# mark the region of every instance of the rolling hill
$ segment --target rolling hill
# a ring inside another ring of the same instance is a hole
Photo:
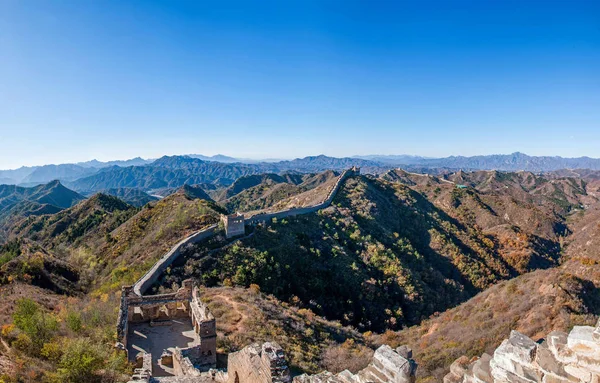
[[[515,198],[503,188],[497,191],[480,192],[473,188],[461,189],[450,183],[439,181],[409,187],[398,182],[362,176],[348,180],[334,202],[334,206],[320,213],[282,220],[267,227],[257,227],[253,236],[224,251],[204,256],[203,249],[190,250],[190,259],[164,279],[163,286],[169,286],[179,278],[196,277],[201,284],[213,285],[227,282],[245,286],[254,283],[285,301],[293,301],[331,319],[337,319],[363,330],[391,329],[419,323],[422,319],[455,306],[496,283],[537,269],[554,267],[559,264],[564,216],[560,216],[561,206],[548,199],[540,207],[533,204],[534,197]],[[506,178],[506,187],[516,189],[516,197],[523,190],[521,186],[515,186]]]

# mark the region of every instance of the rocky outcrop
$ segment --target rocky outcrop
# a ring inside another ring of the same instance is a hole
[[[537,342],[516,331],[512,331],[509,339],[504,340],[500,346],[496,349],[493,356],[485,354],[480,358],[472,360],[462,357],[452,364],[450,372],[444,379],[444,383],[526,383],[530,382],[549,383],[600,383],[600,320],[596,327],[586,326],[575,326],[569,334],[556,331],[552,332],[544,339]]]
[[[415,380],[417,365],[412,358],[412,350],[404,345],[395,350],[385,344],[377,349],[370,364],[364,369],[355,374],[347,370],[335,375],[329,372],[325,372],[315,375],[303,375],[294,378],[293,383],[399,383],[413,383]]]

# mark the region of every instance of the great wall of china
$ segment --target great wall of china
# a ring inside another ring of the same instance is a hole
[[[123,286],[117,329],[118,340],[117,347],[125,351],[136,366],[130,382],[191,383],[415,383],[417,367],[409,347],[403,346],[393,349],[385,344],[378,348],[368,366],[355,374],[346,370],[334,375],[327,371],[314,375],[302,375],[292,378],[283,349],[276,343],[253,344],[228,355],[226,369],[217,370],[216,333],[216,321],[208,308],[200,299],[197,289],[190,280],[183,281],[183,286],[175,293],[156,295],[143,295],[180,254],[183,246],[212,237],[218,230],[218,225],[212,225],[180,241],[132,286]],[[600,383],[600,320],[596,327],[577,326],[569,333],[551,332],[546,339],[535,342],[524,335],[514,331],[491,355],[485,354],[479,358],[462,357],[452,364],[450,371],[443,383]],[[325,199],[317,205],[255,215],[247,218],[240,214],[224,217],[227,238],[242,235],[245,231],[245,226],[296,215],[311,213],[329,207],[344,181],[349,177],[358,174],[359,169],[353,168],[342,173]],[[185,346],[171,347],[169,336],[182,335],[173,330],[185,322],[190,326],[181,333],[186,337]],[[132,336],[144,340],[140,348]],[[159,351],[153,354],[147,350],[151,347]],[[159,348],[165,340],[167,346]]]

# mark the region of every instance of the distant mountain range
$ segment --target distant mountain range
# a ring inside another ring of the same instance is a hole
[[[11,222],[10,216],[16,216],[25,217],[34,215],[53,214],[70,207],[85,199],[83,196],[65,187],[58,181],[54,181],[47,184],[29,188],[11,185],[0,185],[0,233],[4,225]]]
[[[465,157],[463,156],[453,156],[445,158],[421,158],[415,157],[410,164],[434,168],[439,167],[454,169],[471,170],[491,170],[514,171],[525,170],[523,171],[542,172],[554,171],[561,169],[583,169],[600,170],[600,159],[586,157],[572,158],[565,158],[557,156],[531,156],[517,152],[506,155],[492,155]],[[406,163],[406,161],[397,161],[398,165]],[[373,160],[378,161],[377,156]]]
[[[367,173],[379,174],[398,166],[412,171],[437,172],[448,170],[489,170],[547,172],[565,169],[581,169],[600,170],[600,159],[586,157],[570,158],[543,156],[529,156],[519,152],[507,155],[463,156],[454,156],[443,158],[433,158],[404,155],[373,155],[338,158],[321,155],[282,161],[256,161],[219,155],[205,156],[197,154],[182,156],[166,156],[152,160],[136,158],[130,160],[102,162],[96,160],[74,164],[47,165],[34,167],[24,167],[13,170],[0,170],[0,184],[10,184],[24,186],[33,186],[59,180],[72,189],[85,194],[113,189],[134,188],[145,192],[167,188],[177,188],[185,184],[191,185],[205,183],[229,185],[242,176],[266,173],[310,173],[328,170],[340,170],[354,165],[359,166]],[[142,195],[140,202],[147,199]],[[126,192],[122,190],[117,194]]]

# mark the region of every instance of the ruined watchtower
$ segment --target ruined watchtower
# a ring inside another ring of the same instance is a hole
[[[245,234],[245,219],[243,214],[236,213],[231,215],[222,215],[222,220],[224,224],[227,238],[231,238],[237,236]]]

